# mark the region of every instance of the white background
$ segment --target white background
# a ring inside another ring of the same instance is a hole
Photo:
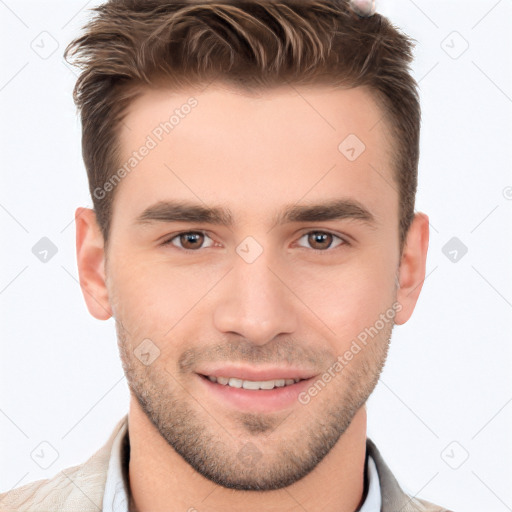
[[[395,327],[391,351],[380,382],[368,404],[369,418],[368,433],[407,492],[460,512],[504,512],[512,509],[512,270],[512,169],[512,2],[508,0],[381,0],[377,10],[417,41],[413,71],[420,84],[423,119],[417,210],[428,214],[432,225],[426,278],[415,313],[407,324]],[[61,58],[65,47],[77,34],[87,18],[86,10],[101,2],[0,0],[0,128],[1,164],[0,221],[3,248],[0,272],[1,349],[0,362],[0,492],[55,474],[59,470],[84,461],[105,442],[114,425],[128,411],[128,390],[117,352],[114,321],[99,322],[89,315],[79,287],[75,251],[74,209],[78,206],[91,206],[80,146],[80,127],[71,94],[77,73]],[[30,455],[43,440],[51,444],[60,455],[48,469],[39,468]],[[40,262],[31,249],[42,237],[48,237],[59,250],[47,263]],[[467,246],[468,252],[454,264],[441,250],[453,236]]]

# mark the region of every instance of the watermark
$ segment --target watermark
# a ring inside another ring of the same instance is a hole
[[[366,150],[366,146],[362,140],[354,134],[350,134],[339,144],[338,149],[348,160],[352,162],[356,160]]]
[[[442,41],[440,45],[447,55],[454,60],[458,59],[458,58],[468,50],[469,46],[469,42],[457,31],[453,31]]]
[[[396,312],[402,311],[402,306],[400,302],[395,302],[385,313],[381,313],[378,320],[371,326],[366,328],[358,334],[357,338],[352,341],[350,347],[343,354],[338,356],[336,361],[306,390],[301,392],[298,397],[298,401],[304,405],[309,404],[312,398],[318,395],[332,379],[336,377],[363,348],[367,345],[369,338],[373,339],[385,326],[395,318]]]
[[[469,457],[469,452],[457,441],[452,441],[449,445],[444,448],[440,455],[442,460],[451,468],[455,470],[461,467],[466,461]]]
[[[249,442],[244,444],[237,454],[238,459],[241,461],[244,466],[252,467],[260,460],[262,456],[261,452],[253,443]]]
[[[263,247],[251,236],[247,236],[236,248],[236,252],[245,262],[250,264],[254,262],[263,252]]]
[[[508,186],[504,188],[502,192],[505,199],[510,200],[512,200],[512,186]]]
[[[134,355],[138,358],[140,362],[147,366],[151,365],[160,355],[160,350],[156,344],[150,339],[146,337],[134,350]]]
[[[57,450],[47,441],[42,441],[33,449],[30,455],[33,460],[39,467],[43,469],[47,469],[59,458],[59,454]]]
[[[442,253],[453,263],[457,263],[468,253],[468,248],[460,239],[456,237],[452,237],[442,248]]]
[[[30,46],[35,53],[42,59],[45,60],[55,53],[55,51],[59,48],[59,44],[57,40],[47,31],[43,31],[34,38],[30,44]]]
[[[57,247],[50,239],[46,237],[42,237],[32,248],[32,252],[42,263],[46,263],[52,259],[58,251]]]
[[[145,141],[138,149],[133,151],[131,155],[117,171],[106,181],[102,187],[96,187],[93,192],[94,197],[99,200],[104,199],[120,182],[125,176],[135,169],[140,162],[171,132],[198,104],[198,100],[192,96],[185,103],[175,110],[168,120],[162,122],[151,131],[151,134],[147,135]]]

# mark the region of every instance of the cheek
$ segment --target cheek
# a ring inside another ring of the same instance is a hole
[[[134,330],[149,329],[154,333],[163,335],[197,304],[217,280],[213,272],[202,273],[199,267],[186,268],[155,260],[147,261],[125,260],[121,264],[114,264],[111,282],[115,305],[115,316],[129,323]]]
[[[326,331],[332,340],[333,349],[338,353],[364,330],[375,324],[382,313],[386,313],[391,307],[395,298],[394,287],[394,272],[375,261],[365,263],[361,258],[357,264],[345,268],[341,267],[324,279],[311,281],[300,289],[300,296],[305,297],[304,301],[317,316],[330,330]]]
[[[157,312],[159,307],[165,308],[160,294],[164,287],[157,279],[153,269],[127,258],[112,259],[109,280],[109,294],[112,298],[111,303],[114,310],[114,316],[123,322],[131,334],[137,325],[141,327],[148,324]]]

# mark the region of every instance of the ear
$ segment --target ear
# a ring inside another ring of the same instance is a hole
[[[105,277],[105,267],[104,240],[96,219],[96,214],[93,209],[85,208],[77,208],[75,214],[77,259],[80,285],[88,309],[91,315],[100,320],[106,320],[112,316],[112,310],[109,303]]]
[[[416,214],[410,226],[405,242],[398,275],[399,279],[400,287],[397,292],[397,301],[402,305],[402,309],[395,314],[395,323],[399,325],[406,323],[412,314],[422,288],[425,277],[426,269],[426,262],[429,240],[429,220],[427,215],[421,212]]]

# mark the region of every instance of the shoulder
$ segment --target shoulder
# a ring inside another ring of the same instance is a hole
[[[61,471],[53,477],[32,482],[2,494],[0,494],[0,509],[4,512],[12,511],[21,512],[29,511],[31,512],[47,510],[51,507],[57,509],[65,504],[72,493],[72,488],[74,480],[79,480],[79,476],[87,462],[83,464],[67,468]]]
[[[89,458],[84,463],[64,469],[51,478],[35,481],[11,490],[0,495],[0,511],[5,512],[47,512],[51,510],[66,510],[66,512],[96,512],[102,509],[102,502],[112,445],[116,435],[125,424],[128,416],[124,416],[117,424],[106,443]]]
[[[381,490],[382,506],[382,512],[394,512],[399,509],[402,512],[453,512],[453,511],[425,500],[419,499],[409,495],[403,491],[398,482],[383,458],[376,446],[371,439],[367,438],[367,453],[373,458],[378,473]]]

